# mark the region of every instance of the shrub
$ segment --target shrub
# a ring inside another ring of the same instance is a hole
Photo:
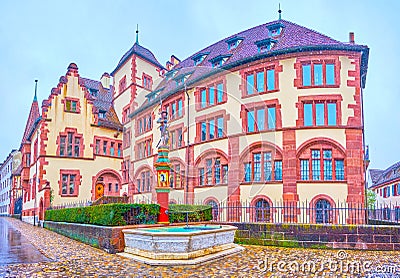
[[[185,205],[169,204],[169,219],[170,223],[178,223],[185,222],[188,215],[188,221],[191,222],[207,221],[212,220],[212,207],[208,205]]]
[[[107,226],[116,226],[134,224],[151,224],[156,222],[159,211],[159,205],[155,204],[106,204],[102,205],[98,205],[86,207],[58,209],[45,211],[45,220],[50,221],[61,222],[80,223]]]

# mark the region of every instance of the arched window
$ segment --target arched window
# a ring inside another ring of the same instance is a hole
[[[180,162],[176,160],[172,159],[171,160],[170,179],[170,187],[173,188],[177,189],[181,189],[185,188],[186,183],[185,166]]]
[[[219,210],[217,202],[213,201],[215,200],[211,200],[207,202],[206,205],[208,205],[212,207],[212,213],[213,219],[214,221],[218,220],[218,214],[219,216],[218,208]]]
[[[271,218],[271,214],[270,205],[268,201],[264,199],[259,199],[255,204],[255,222],[269,222]]]
[[[137,172],[136,176],[135,174],[136,180],[136,192],[139,193],[147,192],[151,192],[153,184],[154,179],[154,175],[152,171],[148,168],[145,168]]]
[[[315,219],[317,224],[320,223],[332,223],[333,217],[333,212],[332,207],[329,201],[325,199],[319,199],[315,204],[316,217]]]
[[[272,146],[260,143],[255,146],[250,147],[248,151],[243,154],[241,160],[243,164],[243,171],[242,178],[243,182],[247,183],[252,182],[259,182],[282,181],[282,157],[281,153]]]
[[[213,150],[205,155],[201,156],[201,158],[196,164],[198,171],[198,186],[206,186],[224,184],[228,184],[228,161],[226,157],[222,152]]]
[[[299,157],[299,170],[298,176],[299,180],[304,180],[321,181],[319,180],[329,181],[333,180],[337,181],[341,181],[345,180],[345,156],[344,152],[340,147],[333,143],[328,141],[319,140],[314,143],[309,144],[302,148],[300,148]]]

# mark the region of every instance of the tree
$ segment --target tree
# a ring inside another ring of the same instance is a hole
[[[374,208],[375,206],[376,201],[377,197],[376,193],[373,191],[369,189],[367,191],[367,207],[370,209]]]

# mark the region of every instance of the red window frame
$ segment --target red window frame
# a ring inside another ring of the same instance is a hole
[[[153,81],[151,76],[147,74],[143,73],[142,76],[142,84],[143,88],[150,90],[152,90]]]
[[[176,126],[171,127],[170,130],[170,149],[177,149],[185,146],[183,134],[184,130],[184,125],[183,123]],[[179,142],[179,134],[181,134],[181,139]],[[179,143],[180,141],[180,145]]]
[[[64,97],[66,98],[62,100],[62,102],[64,105],[64,112],[72,113],[76,113],[79,114],[80,112],[81,107],[80,106],[80,102],[79,98],[68,97]],[[73,108],[73,104],[75,104],[75,110],[71,108]]]
[[[319,88],[340,88],[340,62],[338,57],[336,56],[322,55],[324,56],[316,56],[305,58],[298,58],[295,64],[296,72],[296,76],[295,85],[298,89]],[[334,64],[335,69],[334,70],[334,78],[335,84],[331,85],[326,85],[326,64]],[[314,85],[315,80],[314,77],[314,64],[322,64],[322,75],[323,79],[322,81],[322,85]],[[311,75],[311,86],[303,86],[303,65],[310,65]]]
[[[122,158],[122,140],[117,140],[106,137],[95,136],[93,146],[94,146],[93,150],[93,154],[96,156],[107,156],[111,157]],[[111,150],[112,147],[114,147],[114,155],[112,155]],[[106,146],[106,153],[104,153],[104,146]]]
[[[136,126],[135,131],[135,135],[137,136],[148,132],[152,130],[153,127],[154,117],[152,113],[147,113],[147,114],[137,117],[135,123]]]
[[[168,118],[170,122],[176,120],[183,118],[185,114],[185,98],[183,94],[179,94],[173,98],[168,100],[164,103],[163,104],[163,111],[167,111],[168,113]],[[182,107],[181,114],[180,117],[178,111],[179,109],[179,101],[183,102],[182,103]],[[172,107],[175,106],[175,113],[172,113]]]
[[[196,186],[200,187],[209,186],[226,185],[228,181],[229,165],[228,160],[223,156],[214,153],[214,154],[203,157],[196,166],[196,168],[199,174],[196,180]],[[219,158],[219,178],[220,182],[218,184],[216,179],[217,174],[216,170],[218,166],[216,168],[216,162]],[[224,177],[224,167],[228,167]],[[203,169],[204,176],[200,174]],[[207,164],[209,160],[212,164]],[[209,172],[210,171],[211,175],[209,178]],[[208,182],[210,178],[211,182]],[[203,185],[202,183],[203,180]]]
[[[153,153],[152,147],[152,143],[153,139],[152,136],[150,136],[136,142],[135,146],[135,150],[136,158],[137,160],[146,158],[152,155]]]
[[[242,161],[242,170],[241,168],[242,174],[242,183],[248,184],[249,183],[263,183],[282,182],[282,179],[276,179],[275,172],[275,162],[279,162],[283,163],[282,155],[273,149],[267,148],[258,148],[252,150]],[[264,153],[271,153],[271,180],[265,180],[264,157]],[[260,164],[260,180],[255,182],[255,173],[254,168],[255,170],[254,155],[259,153],[261,157]],[[250,180],[246,182],[246,176],[245,165],[250,163],[251,167],[250,174]],[[281,169],[283,172],[283,164]],[[281,175],[282,177],[282,172]]]
[[[75,128],[66,128],[64,132],[60,132],[57,138],[57,155],[61,157],[72,158],[82,158],[84,154],[84,143],[83,134],[81,134],[77,133],[77,129]],[[70,133],[72,137],[72,144],[70,145],[68,141],[69,137]],[[68,155],[68,149],[69,145],[71,148],[71,156]],[[77,145],[79,147],[79,151],[80,152],[76,153],[76,149]],[[79,144],[76,144],[76,139],[79,139]]]
[[[345,182],[347,177],[346,162],[346,158],[344,154],[336,147],[331,145],[325,144],[313,144],[307,148],[302,151],[298,158],[297,167],[298,165],[298,176],[297,178],[300,183],[306,182]],[[330,158],[332,165],[332,180],[326,180],[324,174],[324,158],[323,151],[331,151],[332,157]],[[320,179],[316,180],[313,179],[313,164],[312,151],[315,150],[319,150],[320,152],[319,162],[320,174],[319,172]],[[336,180],[336,160],[343,160],[343,165],[344,171],[343,175],[344,179],[342,180]],[[302,170],[301,165],[301,160],[308,160],[308,180],[302,180],[301,173]]]
[[[298,111],[298,118],[296,122],[296,127],[304,127],[308,128],[315,127],[325,127],[323,128],[329,127],[342,126],[342,118],[341,103],[343,99],[341,95],[335,94],[331,95],[326,95],[304,96],[298,98],[299,102],[297,103]],[[304,126],[304,104],[312,104],[312,108],[313,124],[312,126]],[[316,103],[324,103],[324,125],[316,125]],[[328,125],[328,103],[336,103],[336,125]]]
[[[79,194],[79,188],[81,184],[81,178],[80,172],[79,170],[61,169],[60,170],[60,178],[58,182],[59,184],[59,195],[63,197],[77,197]],[[69,191],[70,180],[71,176],[74,176],[74,192],[71,194]],[[67,193],[63,193],[63,181],[64,183],[63,177],[64,175],[68,177],[66,187],[67,185]]]
[[[207,86],[198,87],[195,92],[196,106],[196,111],[200,111],[208,108],[223,104],[227,102],[227,91],[226,78],[224,77],[225,78],[218,79],[213,82],[206,85]],[[222,101],[218,102],[218,88],[217,90],[219,84],[222,84]],[[214,87],[214,97],[213,104],[211,104],[210,99],[210,88]],[[206,102],[204,106],[204,108],[202,104],[202,91],[205,90],[206,92]]]
[[[126,88],[127,85],[126,80],[126,75],[124,76],[119,80],[119,84],[118,88],[119,94],[123,92]]]

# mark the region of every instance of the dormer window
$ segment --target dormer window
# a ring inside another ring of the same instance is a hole
[[[160,89],[155,91],[154,91],[146,95],[146,99],[147,98],[149,102],[155,99],[158,95],[158,94],[161,90]]]
[[[170,80],[171,79],[175,76],[178,71],[179,70],[175,69],[169,71],[165,74],[166,80]]]
[[[272,24],[267,26],[267,27],[269,31],[269,37],[273,37],[272,38],[280,36],[285,26],[283,23],[279,22]]]
[[[188,73],[181,74],[175,77],[174,79],[176,82],[176,86],[179,86],[184,84],[185,82],[193,72],[186,72]]]
[[[256,46],[257,45],[259,54],[260,53],[264,53],[267,52],[273,48],[273,47],[277,42],[278,41],[270,38],[258,41],[255,42]]]
[[[106,111],[100,110],[98,114],[99,119],[105,119],[106,117]]]
[[[227,40],[226,41],[227,45],[228,43],[228,50],[231,50],[236,48],[240,43],[243,39],[244,38],[238,37],[234,37],[232,38],[231,38]]]
[[[227,55],[220,55],[216,57],[215,56],[212,60],[211,58],[210,61],[213,67],[216,67],[221,66],[230,58],[231,54]]]
[[[94,97],[97,97],[98,95],[98,91],[99,90],[95,89],[90,88],[89,90],[90,94]]]
[[[200,53],[196,54],[196,55],[192,57],[192,59],[194,62],[195,67],[197,65],[198,65],[203,62],[206,57],[209,53]]]

